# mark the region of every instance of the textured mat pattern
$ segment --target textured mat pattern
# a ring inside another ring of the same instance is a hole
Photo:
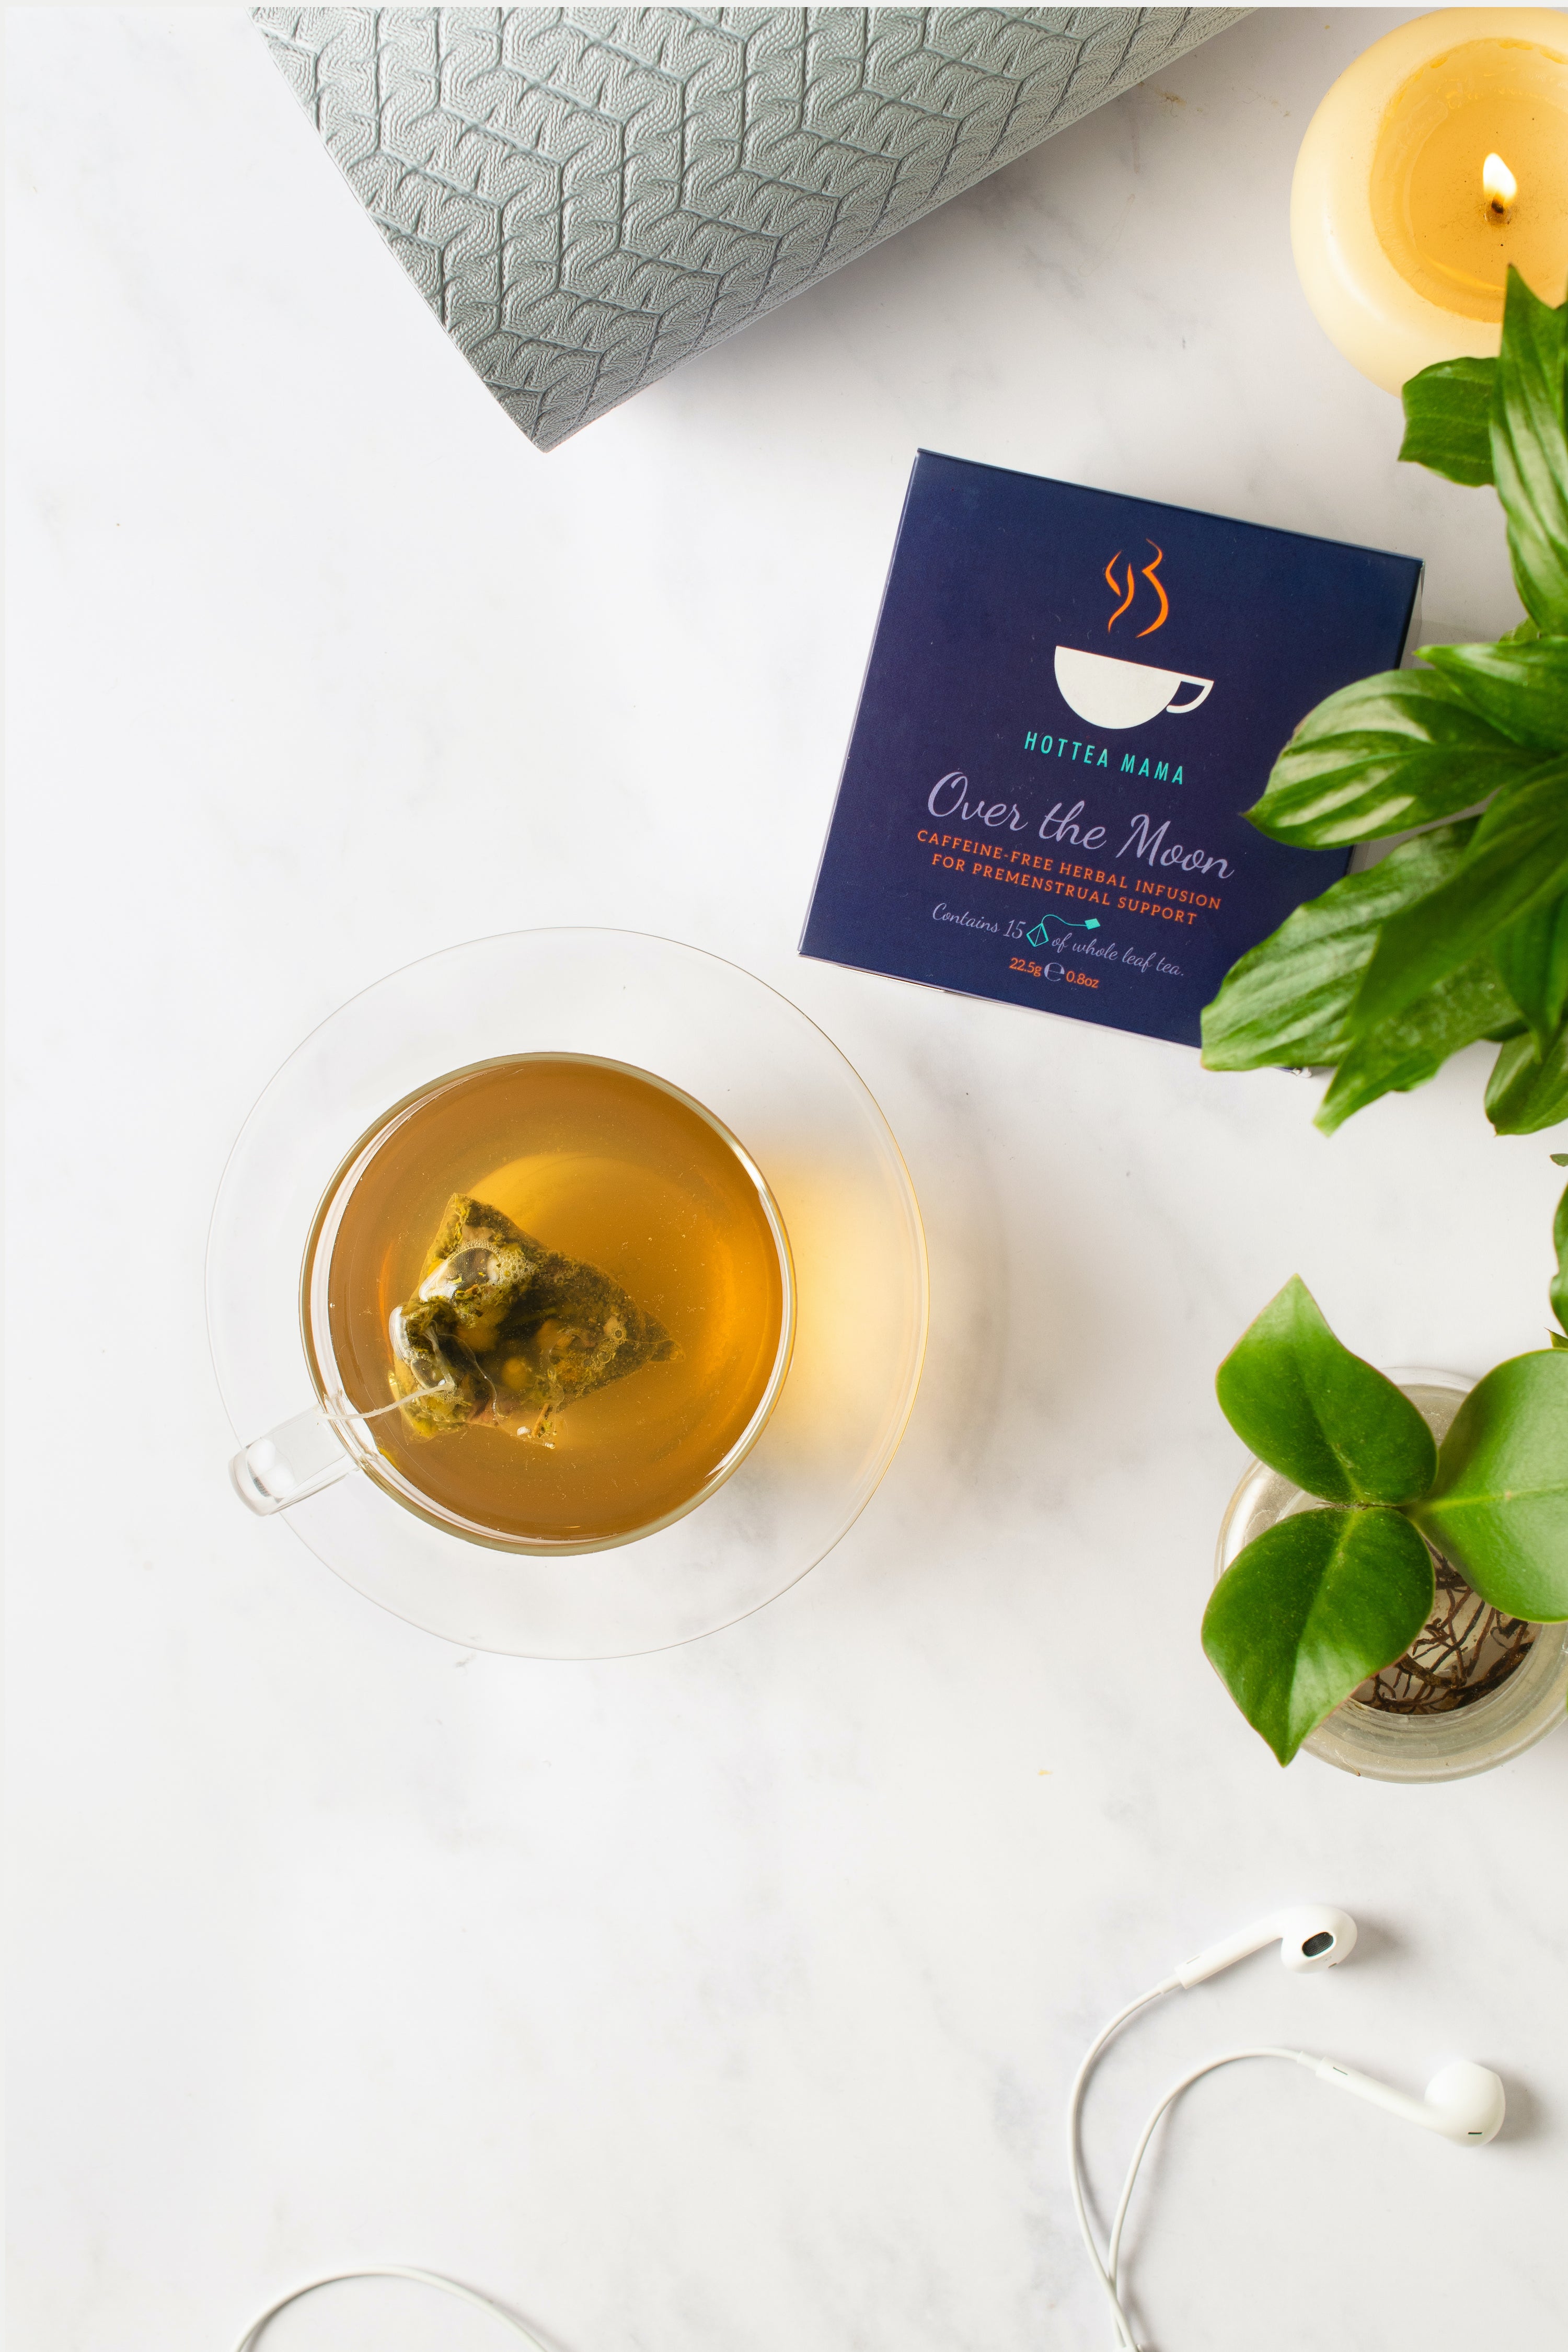
[[[1237,8],[256,9],[252,15],[351,185],[459,348],[525,434],[548,449],[701,349],[742,327],[1245,14]]]

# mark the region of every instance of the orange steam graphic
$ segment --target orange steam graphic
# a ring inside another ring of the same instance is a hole
[[[1121,551],[1118,550],[1106,567],[1104,576],[1109,586],[1121,599],[1107,625],[1109,631],[1133,603],[1136,585],[1133,567],[1129,560],[1125,568],[1125,588],[1116,573],[1116,566],[1121,560]],[[1160,609],[1157,618],[1135,634],[1140,637],[1152,633],[1163,625],[1170,610],[1169,599],[1157,575],[1164,551],[1150,539],[1147,542],[1154,551],[1152,562],[1140,570],[1139,575],[1149,582],[1159,600]]]

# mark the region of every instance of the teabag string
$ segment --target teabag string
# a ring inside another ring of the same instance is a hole
[[[537,2352],[550,2351],[521,2320],[488,2296],[447,2276],[416,2267],[386,2266],[353,2270],[322,2276],[293,2290],[278,2300],[247,2328],[235,2352],[256,2352],[265,2330],[285,2309],[322,2288],[353,2281],[372,2279],[403,2279],[427,2285],[489,2314]]]
[[[419,1398],[450,1393],[446,1386],[414,1389],[385,1405],[363,1412],[345,1403],[337,1409],[320,1404],[286,1421],[231,1457],[230,1477],[241,1499],[258,1515],[268,1515],[301,1500],[341,1477],[365,1450],[374,1450],[374,1436],[359,1433]]]

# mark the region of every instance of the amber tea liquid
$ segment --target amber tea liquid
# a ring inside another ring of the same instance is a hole
[[[730,1138],[692,1102],[644,1074],[592,1057],[538,1054],[489,1063],[440,1080],[394,1114],[353,1186],[331,1241],[326,1287],[329,1330],[342,1388],[362,1413],[384,1406],[395,1391],[389,1318],[414,1294],[448,1200],[464,1193],[500,1211],[531,1236],[608,1275],[668,1330],[679,1351],[667,1361],[647,1363],[572,1403],[539,1444],[523,1418],[419,1437],[398,1412],[373,1423],[378,1451],[426,1499],[502,1540],[587,1545],[618,1538],[673,1517],[702,1493],[746,1434],[776,1375],[786,1318],[786,1275],[758,1180]],[[317,1244],[313,1240],[304,1276],[310,1299]]]

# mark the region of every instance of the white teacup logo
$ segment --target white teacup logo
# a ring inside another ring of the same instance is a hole
[[[1055,677],[1062,698],[1079,718],[1099,728],[1115,730],[1140,727],[1162,713],[1184,716],[1197,709],[1212,691],[1215,681],[1142,663],[1058,646],[1055,653]],[[1157,602],[1158,611],[1133,633],[1140,638],[1158,632],[1168,619],[1172,603],[1159,575],[1164,551],[1151,539],[1152,561],[1137,569],[1117,551],[1103,571],[1107,586],[1119,600],[1107,624],[1108,632],[1136,608],[1135,618],[1148,609],[1149,597],[1139,593],[1138,580],[1143,581]],[[1186,688],[1197,689],[1184,700],[1180,698]]]
[[[1152,666],[1059,646],[1055,649],[1055,677],[1063,698],[1075,713],[1088,722],[1113,731],[1141,726],[1160,714],[1185,715],[1200,707],[1211,692],[1215,681]],[[1185,700],[1180,698],[1186,688],[1195,689]]]

